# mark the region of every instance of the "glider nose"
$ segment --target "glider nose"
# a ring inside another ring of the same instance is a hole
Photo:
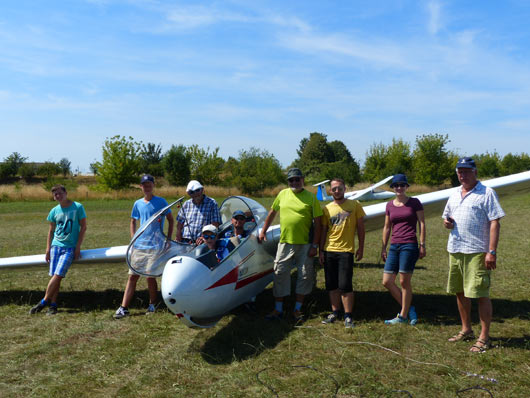
[[[203,291],[208,281],[208,276],[209,270],[205,265],[193,258],[177,256],[167,261],[162,277],[161,286],[161,291],[163,299],[167,307],[176,315],[193,313],[194,306],[200,301],[199,293]]]

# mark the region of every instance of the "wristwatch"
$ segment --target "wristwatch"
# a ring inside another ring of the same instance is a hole
[[[492,255],[496,256],[496,250],[489,250],[489,253]]]

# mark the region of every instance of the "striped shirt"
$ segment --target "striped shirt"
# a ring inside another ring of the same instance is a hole
[[[177,216],[177,222],[181,223],[184,226],[182,236],[185,239],[190,239],[194,242],[201,234],[203,226],[211,224],[215,222],[221,224],[221,218],[217,204],[215,200],[204,195],[203,199],[199,205],[194,204],[191,199],[185,202]]]
[[[500,205],[497,195],[493,189],[485,186],[478,181],[474,188],[462,199],[462,187],[459,187],[449,198],[444,210],[442,217],[445,218],[451,217],[454,221],[454,227],[451,231],[448,241],[447,248],[448,252],[453,253],[475,253],[488,252],[489,248],[490,228],[490,221],[502,218],[505,214]]]

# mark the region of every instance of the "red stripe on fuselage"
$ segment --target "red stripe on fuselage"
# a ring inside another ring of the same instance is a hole
[[[234,268],[220,279],[212,285],[206,289],[204,290],[207,290],[228,284],[237,282],[239,271],[239,267],[237,266]]]
[[[237,281],[235,289],[236,290],[249,284],[255,281],[260,279],[265,276],[273,272],[272,268],[264,272],[253,275],[245,279],[244,279]]]

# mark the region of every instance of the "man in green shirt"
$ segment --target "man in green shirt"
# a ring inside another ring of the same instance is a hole
[[[283,318],[283,298],[290,295],[290,274],[292,267],[297,266],[296,302],[293,313],[295,320],[303,320],[301,309],[305,295],[311,292],[313,285],[313,268],[312,261],[306,261],[308,257],[316,256],[320,235],[320,229],[322,210],[319,203],[314,194],[304,189],[304,176],[298,168],[293,168],[288,171],[287,179],[289,187],[281,191],[274,200],[272,207],[265,221],[259,237],[260,241],[266,239],[266,233],[277,212],[281,211],[280,226],[281,233],[274,265],[274,281],[273,294],[275,298],[275,309],[266,318],[272,320]],[[314,220],[314,232],[311,244],[309,241],[311,228]]]

